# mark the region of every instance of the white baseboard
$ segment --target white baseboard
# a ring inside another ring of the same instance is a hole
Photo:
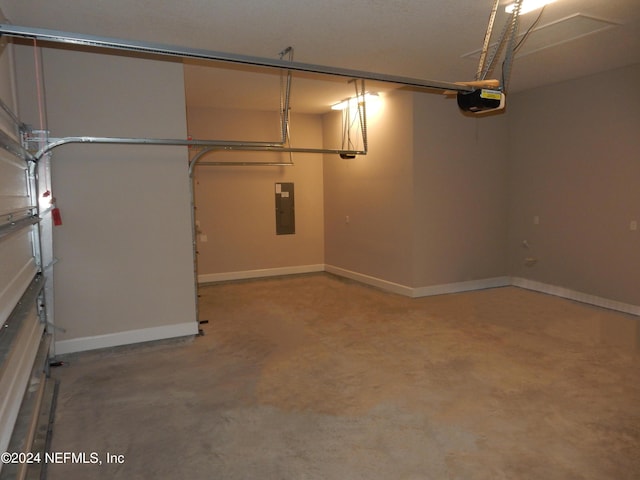
[[[629,314],[640,316],[640,306],[620,302],[580,292],[566,288],[517,277],[499,277],[414,288],[395,283],[330,265],[308,265],[297,267],[289,267],[226,273],[222,274],[204,275],[198,281],[202,283],[228,280],[232,280],[317,272],[324,271],[382,289],[386,291],[414,298],[509,286],[514,286]],[[65,340],[55,342],[55,353],[59,355],[77,352],[193,335],[198,335],[198,325],[195,321],[185,323],[119,332],[102,335]]]
[[[518,277],[511,277],[511,285],[526,289],[548,294],[592,305],[635,315],[640,316],[640,306],[625,303],[581,292],[566,288]]]
[[[492,288],[510,286],[511,284],[510,277],[505,276],[503,277],[497,277],[444,284],[414,288],[412,297],[421,297],[464,292]]]
[[[330,265],[325,265],[325,271],[339,276],[347,278],[372,286],[376,287],[389,292],[411,297],[413,288],[399,284],[367,275]]]
[[[368,285],[374,286],[386,291],[414,298],[462,292],[490,288],[501,287],[510,285],[510,277],[498,277],[430,286],[420,287],[416,288],[403,285],[337,267],[336,266],[326,265],[324,270],[329,273],[355,280]]]
[[[414,288],[332,265],[317,264],[319,265],[309,265],[241,271],[198,275],[198,284],[276,276],[318,272],[324,271],[390,292],[410,297],[418,297],[476,290],[510,285],[510,277],[499,277],[424,287]]]
[[[198,283],[211,283],[215,282],[237,280],[268,277],[277,276],[299,274],[321,272],[325,270],[325,264],[318,264],[316,265],[308,265],[296,266],[240,271],[198,275]]]
[[[325,271],[369,285],[374,286],[386,291],[407,296],[414,298],[471,291],[508,286],[514,286],[552,295],[571,300],[634,315],[640,316],[640,306],[625,303],[584,293],[569,289],[522,278],[506,276],[421,287],[413,288],[326,264]]]
[[[55,354],[58,355],[90,350],[99,349],[158,340],[195,335],[198,334],[198,325],[196,321],[184,323],[118,332],[109,334],[65,340],[55,342]]]

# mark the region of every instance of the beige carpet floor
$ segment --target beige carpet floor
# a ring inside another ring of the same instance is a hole
[[[72,355],[53,373],[61,382],[52,450],[96,453],[102,461],[107,453],[122,455],[123,463],[49,465],[50,480],[95,479],[347,480],[498,479],[640,479],[640,383],[639,318],[512,287],[416,299],[390,294],[324,273],[205,286],[201,290],[201,318],[209,320],[203,337]]]

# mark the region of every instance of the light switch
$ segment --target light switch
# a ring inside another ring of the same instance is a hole
[[[637,231],[638,227],[638,223],[636,220],[632,220],[629,227],[630,231]]]

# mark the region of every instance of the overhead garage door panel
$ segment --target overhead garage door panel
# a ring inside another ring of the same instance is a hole
[[[0,265],[2,265],[2,269],[0,269],[0,325],[3,325],[36,273],[36,266],[31,245],[31,229],[35,227],[30,227],[11,235],[10,237],[4,239],[0,245]]]
[[[19,317],[14,319],[8,329],[13,338],[10,349],[5,348],[4,343],[0,342],[0,392],[3,392],[0,396],[0,452],[7,451],[11,440],[14,425],[20,413],[21,404],[30,380],[30,374],[34,365],[34,361],[43,335],[44,325],[40,322],[35,302],[30,302],[31,307],[25,310]]]
[[[27,164],[21,159],[16,157],[4,149],[0,149],[0,263],[1,267],[0,272],[0,325],[3,325],[36,273],[36,265],[34,259],[34,250],[32,245],[34,236],[33,226],[13,227],[16,221],[22,220],[32,215],[27,172]]]
[[[11,46],[0,43],[0,125],[0,452],[13,448],[32,437],[30,432],[37,423],[42,389],[37,389],[38,401],[27,387],[35,381],[41,382],[46,368],[50,337],[43,334],[45,327],[45,314],[42,290],[46,281],[39,272],[38,262],[41,240],[37,201],[34,183],[28,172],[36,165],[24,159],[30,155],[22,149],[17,127],[21,123],[14,114],[6,111],[15,111],[12,64],[10,57]],[[4,466],[0,463],[0,474],[14,479],[9,466]]]
[[[7,221],[6,215],[29,207],[30,203],[27,186],[26,167],[24,161],[15,157],[5,150],[0,148],[0,217],[0,225]]]

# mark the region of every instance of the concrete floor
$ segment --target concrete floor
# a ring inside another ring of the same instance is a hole
[[[203,337],[73,355],[53,375],[61,380],[52,451],[96,452],[103,465],[56,464],[48,466],[50,480],[99,479],[347,480],[500,479],[640,479],[640,353],[638,349],[638,318],[512,287],[417,299],[393,295],[325,274],[212,285],[202,288],[201,317],[210,320]],[[106,463],[106,453],[121,455],[124,463]]]

